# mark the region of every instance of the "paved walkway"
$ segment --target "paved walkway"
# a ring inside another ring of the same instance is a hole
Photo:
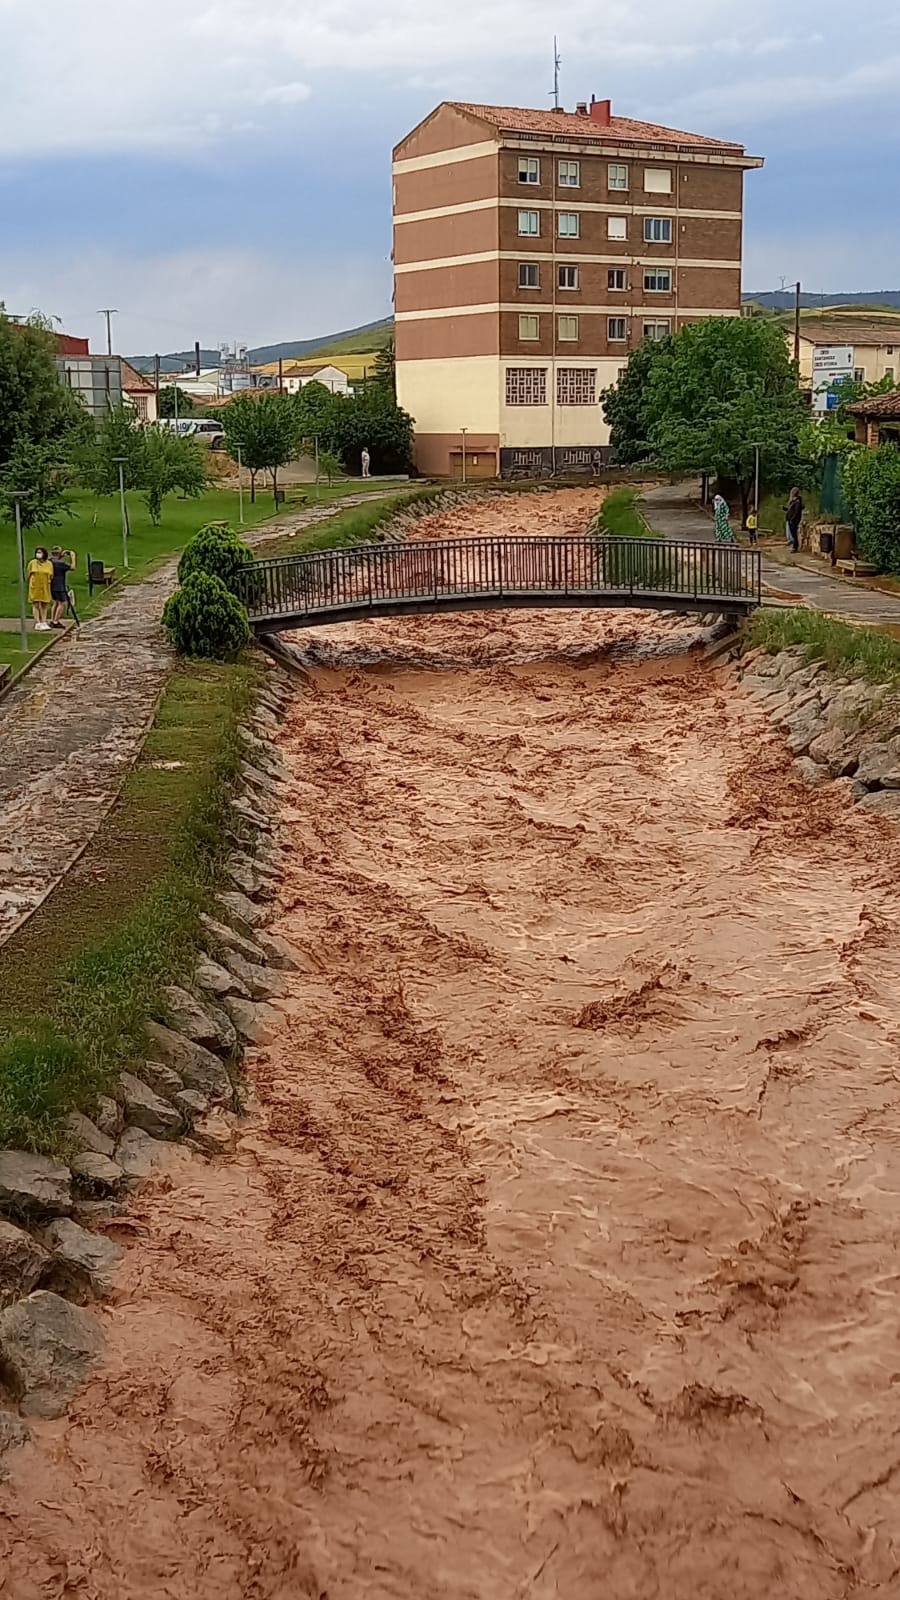
[[[763,553],[762,574],[765,586],[783,596],[795,597],[804,605],[858,623],[900,625],[900,596],[894,597],[860,583],[834,577],[825,572],[812,571],[800,564],[775,561]],[[651,527],[663,537],[687,541],[710,542],[714,539],[713,519],[699,507],[699,484],[691,482],[673,486],[666,485],[645,491],[641,498],[643,514]]]
[[[89,842],[119,791],[123,776],[137,756],[173,659],[160,623],[163,603],[176,584],[177,556],[140,582],[123,587],[98,615],[67,635],[0,701],[0,945],[32,913]],[[371,493],[346,496],[325,505],[283,515],[244,533],[252,546],[308,527],[349,506],[371,503],[383,496]]]

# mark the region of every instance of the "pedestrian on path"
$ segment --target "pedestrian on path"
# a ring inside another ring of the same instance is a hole
[[[61,630],[63,626],[61,618],[68,600],[68,575],[77,565],[75,552],[71,550],[64,551],[57,545],[51,552],[51,561],[53,572],[51,583],[51,598],[53,602],[53,611],[50,625],[52,629]]]
[[[715,536],[718,542],[727,543],[734,543],[735,539],[729,518],[729,507],[722,494],[716,494],[713,504],[714,508]]]
[[[755,546],[758,542],[758,517],[756,511],[752,511],[748,514],[746,525],[751,546]]]
[[[34,558],[29,563],[27,568],[28,586],[28,600],[32,607],[35,626],[35,631],[49,631],[47,612],[51,599],[51,583],[53,575],[53,568],[46,547],[36,547]]]
[[[794,554],[799,552],[799,532],[803,514],[804,504],[798,487],[793,487],[790,492],[789,500],[785,508],[786,528],[786,542]]]
[[[361,453],[361,460],[362,476],[364,480],[370,478],[370,454],[368,448],[364,446]]]

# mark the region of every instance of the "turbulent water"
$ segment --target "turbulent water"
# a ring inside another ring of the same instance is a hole
[[[271,1038],[248,1061],[255,1101],[234,1162],[209,1166],[180,1158],[168,1189],[137,1201],[135,1238],[109,1319],[109,1361],[63,1423],[36,1425],[37,1446],[6,1459],[12,1476],[0,1489],[0,1596],[190,1600],[599,1600],[834,1600],[900,1593],[898,1331],[900,1325],[899,838],[888,822],[854,812],[839,790],[806,791],[755,705],[691,654],[692,628],[642,615],[518,613],[385,622],[296,638],[308,668],[278,740],[293,777],[282,830],[290,852],[275,925],[300,953]],[[570,516],[578,491],[545,498],[544,516]]]

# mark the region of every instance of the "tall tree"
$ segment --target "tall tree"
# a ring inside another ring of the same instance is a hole
[[[23,517],[29,527],[53,520],[64,508],[64,493],[77,450],[91,430],[90,418],[78,397],[59,380],[54,336],[48,322],[35,316],[22,323],[14,323],[0,304],[0,490],[6,510],[11,511],[15,491],[21,492]]]
[[[144,433],[138,487],[142,489],[154,526],[161,522],[164,496],[178,489],[186,499],[199,497],[206,485],[206,466],[202,447],[194,438],[180,436],[172,431],[151,429]]]
[[[616,384],[603,390],[600,397],[605,416],[610,428],[610,441],[616,462],[627,465],[643,462],[650,457],[652,449],[648,435],[647,406],[650,373],[668,341],[647,341],[632,352],[624,372]]]
[[[251,501],[255,499],[256,476],[259,472],[267,470],[272,473],[273,493],[277,500],[277,472],[293,458],[298,450],[299,426],[293,397],[274,393],[263,393],[258,397],[248,394],[238,394],[222,412],[226,449],[236,461],[238,444],[241,448],[241,457],[251,476]]]
[[[363,393],[339,398],[331,419],[331,435],[326,444],[339,455],[349,470],[356,472],[360,470],[362,448],[367,447],[370,452],[373,472],[380,473],[409,471],[412,463],[413,420],[385,390],[373,386]]]
[[[174,418],[176,414],[176,399],[177,401],[177,416],[186,417],[192,414],[196,408],[192,397],[177,385],[168,385],[159,389],[159,417],[164,418]]]
[[[761,476],[768,484],[785,486],[802,471],[801,434],[808,415],[780,326],[763,318],[714,318],[687,325],[665,343],[650,364],[641,416],[654,459],[667,471],[706,471],[738,486],[746,521],[753,484],[757,447]]]
[[[374,365],[373,374],[373,384],[388,393],[392,398],[396,400],[396,379],[395,346],[394,336],[392,334],[377,355]]]

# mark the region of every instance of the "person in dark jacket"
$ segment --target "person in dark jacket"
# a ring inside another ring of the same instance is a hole
[[[61,629],[63,625],[61,619],[68,599],[68,574],[76,567],[76,556],[72,550],[64,551],[58,545],[50,552],[53,571],[51,583],[51,599],[53,603],[53,610],[50,628]]]
[[[789,500],[785,509],[787,542],[793,553],[797,553],[799,549],[799,533],[804,507],[799,488],[795,487],[790,490]]]

